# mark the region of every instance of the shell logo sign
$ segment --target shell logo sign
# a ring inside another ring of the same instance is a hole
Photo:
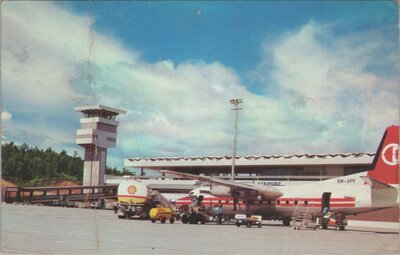
[[[129,189],[127,189],[129,194],[135,194],[137,190],[138,189],[134,186],[132,185],[127,188]]]

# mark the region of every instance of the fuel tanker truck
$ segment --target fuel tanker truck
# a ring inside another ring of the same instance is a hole
[[[144,219],[149,219],[149,213],[152,208],[156,208],[160,207],[168,209],[174,211],[175,209],[172,203],[156,190],[151,189],[149,186],[142,182],[135,180],[127,180],[121,182],[118,187],[118,208],[117,210],[118,218],[124,218],[129,219],[135,216]],[[170,217],[165,218],[170,220]]]

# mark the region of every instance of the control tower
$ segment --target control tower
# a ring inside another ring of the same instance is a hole
[[[84,162],[83,185],[86,186],[91,186],[104,185],[104,180],[106,165],[107,148],[111,148],[116,147],[117,129],[119,122],[115,120],[117,115],[126,113],[126,111],[101,105],[92,105],[90,106],[85,106],[75,107],[74,110],[78,112],[82,112],[83,116],[80,120],[81,128],[77,130],[77,134],[76,143],[85,148],[84,157]]]

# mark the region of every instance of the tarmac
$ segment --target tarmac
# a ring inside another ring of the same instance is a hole
[[[3,204],[1,210],[1,254],[400,254],[399,230],[395,230],[364,228],[349,228],[344,231],[330,230],[293,230],[293,228],[283,226],[280,222],[265,222],[261,228],[255,227],[248,228],[244,226],[236,227],[233,223],[218,225],[214,222],[203,225],[192,225],[179,222],[162,224],[148,221],[119,219],[111,210],[101,210]]]

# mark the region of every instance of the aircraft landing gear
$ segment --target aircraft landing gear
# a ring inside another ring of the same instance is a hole
[[[282,221],[283,225],[286,226],[290,226],[290,218],[283,218]]]

